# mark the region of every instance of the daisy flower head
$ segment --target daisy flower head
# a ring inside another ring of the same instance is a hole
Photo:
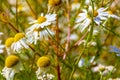
[[[117,69],[115,67],[110,65],[111,66],[106,66],[101,64],[97,64],[99,65],[92,68],[93,73],[94,72],[98,72],[102,75],[106,75],[110,73],[111,72],[113,72]]]
[[[5,66],[2,70],[1,74],[7,79],[5,80],[13,80],[14,79],[14,75],[17,73],[18,73],[20,67],[19,62],[19,57],[18,57],[14,55],[10,55],[6,58],[5,62]]]
[[[89,18],[87,10],[84,9],[82,13],[79,13],[77,18],[76,19],[76,23],[77,23],[75,27],[75,28],[80,27],[80,31],[82,32],[90,25],[91,21],[91,19]]]
[[[36,28],[33,30],[27,29],[26,35],[28,44],[33,44],[31,43],[37,44],[37,41],[44,40],[42,39],[47,40],[48,40],[48,38],[49,34],[54,35],[54,32],[47,28],[47,30],[43,28],[40,28],[36,29]],[[49,32],[49,33],[48,34],[48,32]]]
[[[95,16],[94,20],[96,24],[100,25],[102,22],[103,21],[104,21],[110,18],[114,18],[120,20],[120,17],[117,16],[112,13],[112,11],[107,11],[107,8],[102,8],[104,7],[97,9],[97,11],[95,11],[94,16]]]
[[[24,48],[28,49],[29,47],[26,42],[25,34],[23,33],[17,33],[14,38],[14,42],[12,43],[11,47],[14,52],[19,52],[22,51],[20,50]]]
[[[34,24],[29,28],[33,30],[35,29],[42,28],[44,28],[46,26],[48,26],[55,22],[56,18],[56,14],[46,14],[45,17],[42,13],[40,17],[38,17],[38,19],[31,22],[30,23],[30,24]]]
[[[45,75],[46,72],[48,67],[50,66],[50,58],[47,56],[44,56],[40,57],[37,61],[38,71],[37,69],[36,74],[36,75],[38,79],[42,76]]]
[[[106,12],[107,8],[100,8],[95,11],[94,12],[94,18],[95,16],[94,20],[96,24],[100,25],[102,22],[102,21],[107,20],[108,14],[108,12]]]

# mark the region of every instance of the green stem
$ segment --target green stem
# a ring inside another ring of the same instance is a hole
[[[27,3],[30,9],[34,15],[35,17],[36,20],[37,18],[37,14],[36,13],[32,8],[28,0],[26,0]]]

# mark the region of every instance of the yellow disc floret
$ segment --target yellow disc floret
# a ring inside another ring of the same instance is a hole
[[[37,62],[37,66],[39,67],[43,67],[44,68],[49,66],[50,65],[50,61],[49,57],[45,56],[43,56],[39,58]]]
[[[46,18],[42,16],[38,18],[37,21],[38,23],[42,23],[46,21]]]
[[[96,11],[94,11],[94,17],[98,16],[98,12]]]
[[[16,42],[23,38],[24,36],[25,38],[25,34],[23,33],[17,33],[14,38],[15,43]]]
[[[113,14],[112,11],[108,11],[109,14]]]
[[[11,55],[7,57],[5,61],[5,66],[9,68],[13,67],[15,65],[19,62],[19,57],[18,57],[14,55]]]
[[[12,37],[8,38],[5,42],[5,46],[7,47],[10,47],[13,42],[14,42],[14,38]]]
[[[48,4],[52,6],[56,6],[60,4],[61,2],[61,0],[49,0],[48,3]]]

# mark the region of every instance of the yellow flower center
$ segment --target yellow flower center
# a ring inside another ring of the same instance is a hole
[[[112,11],[108,11],[109,14],[113,14]]]
[[[15,65],[19,62],[19,57],[18,57],[14,55],[11,55],[7,57],[5,61],[5,66],[9,68],[13,67]]]
[[[39,58],[37,62],[37,66],[39,67],[43,67],[44,68],[49,66],[50,65],[50,61],[49,57],[45,56],[43,56]]]
[[[12,37],[8,38],[5,42],[5,46],[7,47],[10,47],[13,42],[14,42],[14,38]]]
[[[46,18],[42,16],[37,19],[38,23],[42,23],[46,21]]]
[[[98,14],[98,12],[96,11],[94,11],[94,16],[95,18]]]
[[[61,0],[49,0],[48,3],[50,5],[55,6],[60,4]]]
[[[17,33],[14,38],[15,43],[16,42],[23,38],[24,36],[25,38],[25,34],[23,33]]]

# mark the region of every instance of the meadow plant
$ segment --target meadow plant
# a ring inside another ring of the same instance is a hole
[[[120,80],[120,58],[119,60],[120,54],[120,31],[119,33],[120,27],[120,0],[0,0],[0,80]]]

